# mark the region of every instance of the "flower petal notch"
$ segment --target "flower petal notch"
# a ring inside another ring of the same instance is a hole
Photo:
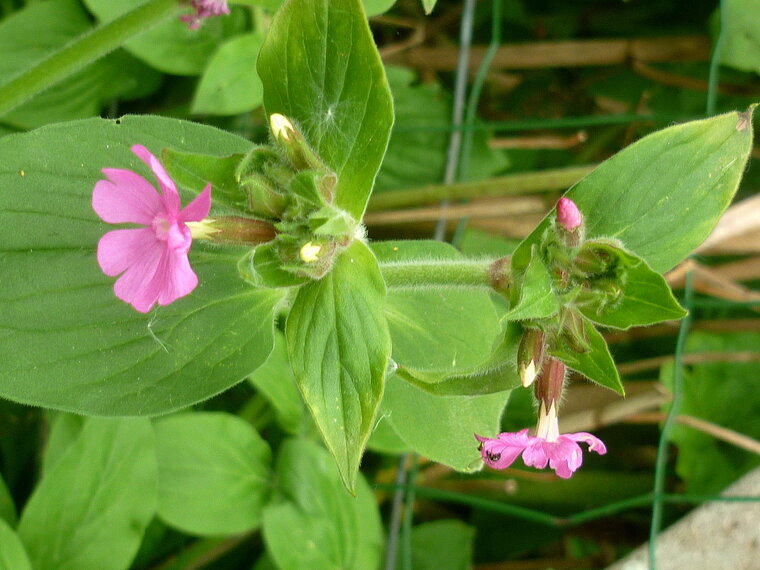
[[[134,145],[131,149],[153,172],[161,189],[160,193],[140,175],[128,170],[106,168],[102,171],[107,179],[98,181],[93,190],[92,207],[102,220],[111,224],[138,224],[139,228],[113,230],[105,234],[99,241],[97,251],[98,264],[105,274],[112,277],[121,275],[114,285],[114,293],[120,299],[130,304],[139,312],[146,313],[157,303],[163,306],[191,293],[197,285],[198,278],[190,266],[187,256],[193,239],[186,222],[199,222],[208,215],[211,203],[211,184],[207,185],[199,195],[182,210],[176,186],[156,157],[142,145]]]
[[[206,18],[215,16],[226,15],[231,13],[227,4],[227,0],[191,0],[191,5],[194,11],[193,13],[180,16],[180,20],[187,24],[187,29],[194,30],[199,28],[202,20]]]

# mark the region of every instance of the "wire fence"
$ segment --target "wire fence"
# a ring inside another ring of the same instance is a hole
[[[680,323],[674,354],[674,377],[671,403],[660,432],[654,471],[654,483],[652,491],[566,516],[559,516],[537,510],[460,492],[423,486],[416,484],[419,462],[415,453],[401,457],[395,484],[375,483],[375,489],[395,492],[391,517],[385,570],[412,568],[411,542],[414,501],[419,498],[467,506],[557,528],[568,528],[645,507],[651,508],[648,560],[650,570],[656,570],[658,537],[663,529],[663,513],[666,505],[684,504],[697,505],[708,502],[760,502],[760,496],[724,496],[666,492],[668,455],[672,433],[682,403],[684,378],[683,369],[686,342],[693,323],[694,309],[707,308],[735,309],[759,307],[760,302],[740,302],[714,298],[696,298],[690,271],[686,276],[682,304],[690,313]],[[513,132],[536,129],[560,129],[622,124],[644,121],[663,123],[679,122],[701,118],[659,113],[653,114],[631,113],[539,119],[526,119],[508,122],[476,121],[476,113],[485,80],[495,53],[502,44],[503,13],[501,1],[492,0],[490,42],[467,94],[465,88],[468,72],[468,57],[473,30],[475,0],[463,0],[460,36],[461,43],[456,75],[452,122],[446,125],[417,127],[426,130],[446,131],[451,133],[444,185],[467,179],[474,132],[480,130]],[[724,33],[721,29],[710,59],[706,109],[707,117],[715,114],[720,67],[719,62]],[[468,221],[464,218],[459,221],[452,239],[453,246],[459,244]],[[435,239],[443,239],[446,217],[439,219],[434,235]],[[441,207],[446,208],[449,202],[442,202]],[[725,3],[721,0],[721,14]]]

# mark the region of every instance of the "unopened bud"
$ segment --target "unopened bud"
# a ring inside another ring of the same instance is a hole
[[[573,232],[582,225],[582,215],[574,202],[568,198],[562,196],[559,200],[556,207],[557,213],[557,221],[567,232]]]
[[[518,370],[522,385],[527,388],[532,384],[541,370],[543,364],[545,349],[545,336],[542,330],[529,328],[524,331],[524,332],[518,348]]]
[[[270,126],[273,136],[279,141],[289,142],[295,134],[295,128],[289,119],[283,115],[278,113],[273,113],[270,117]]]
[[[303,262],[307,263],[311,263],[315,262],[319,259],[319,255],[322,249],[322,246],[318,244],[313,244],[312,242],[308,242],[302,246],[299,252],[299,256]]]
[[[297,171],[309,169],[325,172],[331,172],[318,155],[309,145],[300,131],[287,117],[278,113],[275,113],[270,116],[270,127],[274,138],[285,153],[293,168]]]
[[[535,384],[535,394],[540,404],[545,406],[544,410],[549,410],[554,406],[555,411],[558,408],[564,387],[566,375],[566,367],[563,362],[553,357],[549,357]]]
[[[193,239],[200,239],[218,243],[249,245],[258,245],[273,240],[277,235],[274,226],[268,222],[261,220],[236,216],[220,216],[215,218],[208,218],[198,222],[186,222],[186,226],[190,229]]]

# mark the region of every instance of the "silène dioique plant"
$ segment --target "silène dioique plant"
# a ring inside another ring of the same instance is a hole
[[[751,145],[751,110],[672,127],[648,136],[604,163],[573,188],[509,259],[467,259],[448,245],[432,242],[368,242],[361,222],[390,134],[394,111],[384,72],[358,0],[288,1],[277,12],[258,60],[272,142],[260,146],[210,127],[157,117],[125,117],[115,122],[96,119],[55,125],[0,139],[0,155],[5,166],[0,251],[4,267],[0,395],[21,402],[84,414],[118,416],[163,414],[200,402],[243,380],[268,361],[278,338],[280,316],[290,365],[301,394],[348,488],[353,491],[362,454],[379,420],[387,421],[395,438],[428,457],[463,470],[479,455],[487,465],[503,469],[521,455],[526,465],[550,468],[567,478],[582,464],[580,442],[603,454],[605,445],[591,434],[559,434],[558,407],[568,369],[623,394],[620,378],[598,327],[629,328],[684,316],[661,274],[682,259],[707,236],[736,191]],[[496,433],[509,392],[521,386],[534,389],[539,408],[536,432]],[[221,6],[196,1],[192,26]],[[151,170],[159,189],[142,176]],[[443,419],[435,415],[443,408],[453,412]],[[113,229],[102,223],[131,225]]]

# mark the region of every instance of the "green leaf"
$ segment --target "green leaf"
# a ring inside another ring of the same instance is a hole
[[[70,447],[79,437],[86,421],[84,416],[62,412],[53,411],[49,411],[48,415],[50,427],[50,431],[44,455],[43,473],[49,472],[56,463],[63,457]]]
[[[137,57],[158,70],[175,75],[198,75],[203,71],[220,43],[242,29],[245,24],[245,18],[233,12],[230,16],[207,18],[197,30],[189,30],[185,23],[176,18],[160,23],[124,44],[125,49]],[[109,0],[83,0],[87,7],[97,18],[101,24],[109,22],[143,4],[146,0],[120,0],[116,2]],[[187,14],[191,13],[192,9],[188,3]]]
[[[735,360],[707,360],[684,367],[683,372],[681,414],[695,417],[738,432],[755,440],[760,439],[760,402],[757,391],[757,380],[760,375],[760,361],[741,362],[738,354]],[[729,445],[710,434],[692,427],[676,424],[672,432],[672,440],[678,448],[676,470],[685,482],[690,493],[710,495],[715,494],[760,463],[758,456],[744,449]],[[747,332],[723,333],[719,334],[695,331],[690,334],[686,344],[686,353],[729,353],[756,352],[760,342],[760,334]],[[672,390],[674,365],[669,364],[662,369],[660,377],[664,384]]]
[[[399,455],[412,452],[411,448],[402,440],[384,416],[380,416],[367,444],[368,449],[384,454]]]
[[[167,524],[190,534],[205,535],[222,535],[243,533],[257,528],[260,524],[263,507],[268,495],[271,477],[271,452],[269,446],[247,422],[235,416],[224,413],[189,413],[170,417],[155,423],[159,476],[158,499],[158,514]]]
[[[250,383],[264,395],[274,409],[277,420],[281,427],[291,434],[298,435],[304,435],[309,429],[310,419],[306,413],[304,402],[298,389],[288,358],[286,341],[284,335],[278,331],[275,334],[275,346],[266,362],[253,373],[248,379]]]
[[[412,567],[416,570],[468,570],[472,567],[474,528],[458,520],[439,520],[415,526],[412,530],[411,545],[411,553]]]
[[[0,517],[0,570],[32,570],[31,564],[24,548],[18,536],[5,520]]]
[[[364,477],[360,474],[356,481],[356,498],[346,493],[334,463],[325,450],[308,440],[287,440],[280,449],[277,461],[277,486],[279,499],[264,510],[264,541],[279,570],[300,570],[307,568],[314,570],[352,569],[373,570],[379,566],[382,554],[382,529],[376,501]]]
[[[394,287],[389,290],[385,311],[392,338],[393,359],[399,366],[427,374],[450,374],[470,371],[489,357],[500,330],[497,314],[488,292],[450,287]],[[452,260],[460,260],[464,257],[452,246],[439,242],[421,241],[394,241],[373,243],[372,248],[381,263],[400,264],[415,262],[436,262],[445,263]]]
[[[263,39],[261,35],[255,32],[233,38],[220,46],[211,58],[198,86],[192,105],[192,112],[216,115],[233,115],[249,111],[261,105],[263,101],[263,87],[256,71],[255,64]]]
[[[0,474],[0,521],[4,521],[11,525],[15,525],[17,516],[16,513],[16,508],[13,499],[5,482]]]
[[[402,377],[420,388],[436,396],[476,396],[508,391],[520,385],[520,378],[517,371],[517,350],[522,333],[522,328],[517,322],[507,322],[502,338],[488,359],[473,370],[463,374],[456,374],[449,376],[423,375],[403,371]]]
[[[587,238],[612,238],[620,240],[626,248],[645,260],[653,270],[662,273],[677,264],[707,237],[733,198],[745,168],[752,145],[751,108],[745,113],[733,112],[664,129],[643,138],[604,162],[569,191],[566,196],[573,199],[584,216]],[[520,246],[513,257],[513,268],[524,268],[529,262],[532,243],[537,243],[549,223],[553,210]]]
[[[264,86],[264,102],[267,114],[280,113],[299,123],[306,139],[338,177],[336,189],[336,205],[358,220],[362,217],[378,169],[386,149],[393,118],[392,100],[383,68],[359,0],[292,0],[282,6],[275,17],[260,53],[257,67]]]
[[[362,0],[362,3],[367,16],[368,17],[379,15],[384,13],[390,9],[396,2],[396,0]]]
[[[625,392],[616,367],[605,340],[589,320],[583,319],[585,338],[589,345],[589,350],[585,352],[578,352],[563,345],[555,346],[550,349],[550,354],[564,362],[568,367],[585,376],[590,380],[600,385],[613,390],[624,396]]]
[[[548,270],[535,251],[522,277],[522,282],[519,292],[519,299],[502,319],[509,320],[539,319],[552,316],[558,312],[560,308],[559,302],[553,290],[551,277]]]
[[[356,242],[340,255],[332,271],[321,280],[302,286],[294,302],[286,323],[286,335],[291,364],[302,393],[331,453],[335,457],[346,487],[353,490],[362,453],[374,425],[375,414],[382,398],[384,379],[391,348],[390,336],[383,312],[385,285],[372,252],[362,242]]]
[[[236,270],[240,251],[217,249],[196,241],[190,252],[190,262],[200,281],[194,293],[144,316],[113,295],[113,279],[101,274],[94,251],[101,235],[115,227],[101,222],[91,207],[91,192],[104,167],[132,168],[152,180],[147,168],[128,150],[132,144],[142,143],[156,153],[169,144],[184,152],[233,154],[250,148],[250,142],[209,127],[159,117],[127,117],[113,122],[97,119],[54,125],[25,134],[2,137],[0,144],[0,261],[3,267],[0,321],[0,396],[23,403],[89,414],[111,415],[164,413],[204,400],[238,383],[265,361],[273,345],[273,312],[283,293],[273,290],[257,290],[244,283]],[[183,205],[193,196],[183,192]]]
[[[249,207],[247,194],[241,189],[236,176],[236,170],[244,155],[238,153],[224,157],[214,157],[203,154],[182,152],[171,148],[165,148],[161,154],[161,161],[167,171],[178,186],[200,193],[208,183],[212,183],[212,197],[215,207],[223,205],[237,211],[246,211]]]
[[[426,15],[427,15],[431,14],[437,2],[437,0],[422,0],[422,4]]]
[[[91,418],[87,422],[79,438],[50,471],[46,473],[32,495],[22,515],[18,530],[34,568],[96,568],[104,570],[127,568],[138,550],[145,529],[155,513],[157,480],[156,454],[153,430],[148,419],[113,419]]]
[[[580,310],[591,321],[609,327],[624,329],[634,326],[643,326],[669,320],[677,320],[683,318],[687,313],[677,302],[669,286],[663,276],[651,269],[644,260],[631,253],[597,241],[595,247],[607,247],[625,268],[626,277],[622,285],[622,299],[617,303],[603,307],[601,312],[581,305]]]
[[[722,14],[724,18],[722,24],[723,45],[719,56],[721,63],[744,71],[760,73],[760,11],[755,0],[724,0],[722,7]]]
[[[29,129],[49,123],[98,115],[106,104],[115,99],[146,94],[158,86],[158,74],[121,50],[119,50],[86,67],[68,79],[32,99],[3,118],[4,123],[23,129]],[[74,39],[92,30],[92,24],[86,12],[77,0],[54,0],[30,5],[0,21],[0,52],[3,56],[0,60],[0,84],[35,65]]]
[[[405,443],[415,451],[431,460],[447,465],[458,471],[470,472],[480,470],[483,466],[473,433],[486,434],[498,433],[500,417],[508,399],[509,391],[477,396],[435,396],[405,381],[396,374],[388,378],[384,399],[381,406],[381,413]]]

